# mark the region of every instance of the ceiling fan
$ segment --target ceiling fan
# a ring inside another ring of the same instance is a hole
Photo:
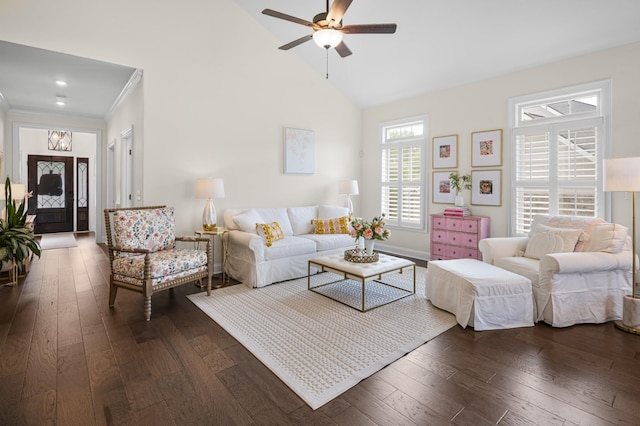
[[[343,16],[353,0],[334,0],[329,9],[329,0],[326,0],[326,11],[318,14],[314,16],[313,22],[279,12],[269,9],[265,9],[261,12],[266,15],[303,25],[312,28],[314,32],[279,47],[282,50],[288,50],[309,40],[314,39],[317,45],[326,49],[334,48],[342,58],[351,55],[351,51],[342,40],[344,34],[364,34],[368,33],[385,34],[395,33],[397,25],[395,23],[354,25],[343,25],[342,20]]]

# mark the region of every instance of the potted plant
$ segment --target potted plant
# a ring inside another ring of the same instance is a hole
[[[23,199],[18,207],[12,197],[10,180],[8,176],[5,183],[5,217],[0,219],[0,260],[2,264],[6,263],[10,264],[10,268],[9,272],[11,285],[17,284],[17,274],[23,270],[25,263],[30,257],[33,254],[40,256],[40,246],[30,227],[26,225],[27,213]]]
[[[457,170],[456,172],[451,172],[449,176],[452,187],[456,190],[456,196],[454,202],[456,206],[464,206],[464,198],[461,192],[463,190],[470,190],[472,186],[470,174],[462,175],[459,174]]]

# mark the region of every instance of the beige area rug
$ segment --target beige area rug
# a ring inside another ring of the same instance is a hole
[[[242,284],[215,290],[208,298],[205,292],[188,296],[191,301],[239,341],[296,393],[314,410],[335,398],[369,376],[455,325],[456,321],[454,316],[431,305],[426,299],[424,292],[426,268],[416,268],[417,288],[416,294],[363,313],[307,289],[307,278],[275,284],[259,289],[252,289]]]
[[[73,233],[57,233],[53,234],[43,234],[40,240],[40,245],[42,250],[43,250],[74,247],[78,246]]]

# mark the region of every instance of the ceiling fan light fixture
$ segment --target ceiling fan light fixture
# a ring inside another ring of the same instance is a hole
[[[330,28],[326,28],[314,32],[313,37],[314,42],[320,47],[325,49],[334,48],[342,42],[343,36],[342,32]]]

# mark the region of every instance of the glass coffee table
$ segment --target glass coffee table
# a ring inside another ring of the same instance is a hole
[[[416,279],[415,263],[411,261],[384,254],[378,254],[378,261],[370,263],[358,263],[345,260],[343,254],[337,254],[312,259],[308,261],[308,289],[363,312],[367,311],[415,294],[416,290]]]

